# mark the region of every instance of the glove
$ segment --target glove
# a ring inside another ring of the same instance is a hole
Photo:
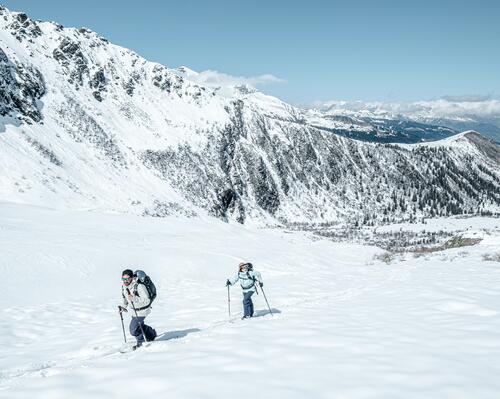
[[[264,282],[259,282],[260,287],[262,288],[264,284],[262,283]]]
[[[125,308],[121,306],[119,306],[119,311],[120,313],[127,312],[129,311]]]
[[[231,284],[229,280],[230,279],[227,279],[226,284],[226,286],[230,286]]]

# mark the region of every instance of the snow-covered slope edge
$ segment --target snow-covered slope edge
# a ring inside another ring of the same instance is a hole
[[[32,21],[27,15],[0,9],[0,198],[7,201],[75,209],[95,209],[161,216],[172,214],[192,215],[206,213],[242,222],[333,222],[345,220],[368,223],[425,216],[498,211],[500,202],[500,177],[497,146],[475,135],[467,135],[451,144],[411,147],[360,142],[331,133],[329,120],[320,126],[303,111],[243,86],[224,91],[202,87],[190,81],[185,69],[171,69],[145,60],[129,50],[112,44],[87,29],[67,29],[53,23]]]

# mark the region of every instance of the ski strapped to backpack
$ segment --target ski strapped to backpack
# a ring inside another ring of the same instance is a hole
[[[140,270],[136,270],[134,274],[137,282],[134,286],[134,295],[139,296],[137,289],[138,284],[143,284],[147,290],[150,302],[147,306],[135,309],[138,311],[144,310],[150,307],[157,295],[157,291],[154,284],[148,275],[144,271]]]

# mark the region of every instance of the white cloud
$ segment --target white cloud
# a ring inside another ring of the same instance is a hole
[[[445,95],[447,96],[442,96],[441,99],[447,100],[451,102],[482,102],[487,101],[492,99],[494,98],[490,95]]]
[[[200,85],[211,87],[227,87],[245,85],[255,88],[258,86],[274,83],[284,83],[284,80],[271,74],[265,74],[257,76],[252,76],[248,77],[242,76],[235,76],[212,70],[208,70],[200,72],[195,72],[187,68],[183,68],[188,79]]]
[[[401,115],[412,118],[457,118],[470,116],[481,117],[489,117],[500,118],[500,101],[490,96],[468,95],[466,96],[444,96],[440,98],[432,100],[412,102],[373,102],[351,101],[332,101],[320,103],[315,101],[313,107],[329,112],[339,112],[343,111],[352,112],[367,112],[382,115],[394,116]]]

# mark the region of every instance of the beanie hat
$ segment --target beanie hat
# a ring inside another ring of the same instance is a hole
[[[133,277],[134,275],[133,271],[129,269],[127,269],[122,272],[122,276],[126,275],[130,277]]]

